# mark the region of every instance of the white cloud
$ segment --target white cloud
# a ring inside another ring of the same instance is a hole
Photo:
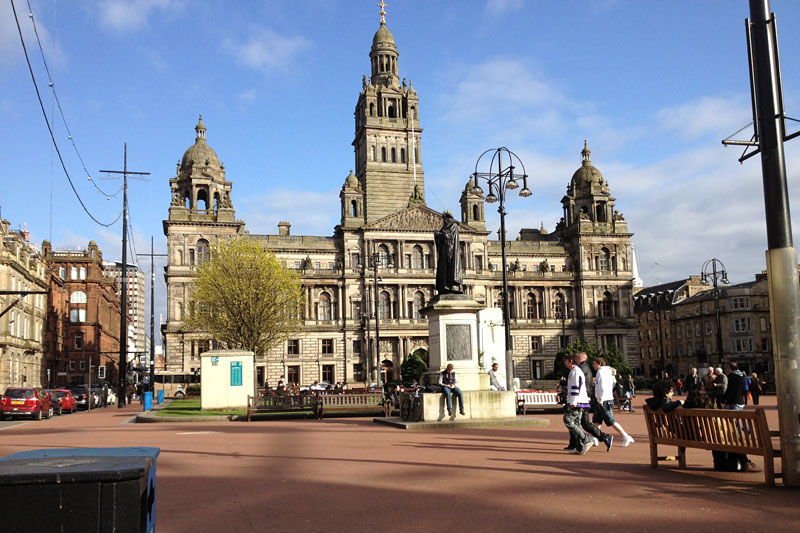
[[[113,30],[137,30],[148,25],[150,17],[156,13],[161,13],[181,10],[185,4],[185,0],[101,0],[98,4],[99,19],[103,26],[106,26]]]
[[[244,105],[248,105],[254,103],[258,94],[256,90],[251,88],[246,90],[240,91],[236,96],[238,102]]]
[[[523,0],[487,0],[485,8],[487,12],[494,16],[502,15],[519,10],[524,6]]]
[[[18,62],[24,63],[24,53],[19,36],[19,31],[10,2],[0,7],[0,69],[4,69]],[[26,3],[15,0],[16,11],[23,37],[37,77],[46,82],[47,78],[43,68],[34,29]],[[38,12],[34,12],[34,20],[44,53],[52,73],[53,53],[56,57],[59,69],[63,69],[67,64],[68,58],[61,47],[57,46],[54,52],[51,34],[40,18]]]
[[[259,29],[243,42],[227,41],[226,46],[240,64],[254,69],[266,71],[279,71],[288,68],[299,54],[311,47],[311,42],[302,36],[285,36],[268,29]]]
[[[706,96],[674,107],[662,109],[657,113],[656,118],[662,128],[673,131],[684,141],[693,141],[707,135],[712,135],[721,139],[726,138],[751,120],[751,113],[749,102],[741,96],[733,97],[712,97]],[[751,129],[740,134],[739,138],[748,138],[752,130]]]
[[[237,209],[237,216],[246,221],[248,231],[255,234],[277,234],[277,224],[281,221],[287,221],[292,225],[291,230],[292,235],[332,235],[334,226],[339,222],[339,205],[338,190],[323,192],[314,192],[291,189],[273,189],[263,194],[233,201]]]

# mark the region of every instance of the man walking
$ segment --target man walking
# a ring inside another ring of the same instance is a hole
[[[613,443],[613,436],[606,434],[597,426],[591,423],[590,418],[590,408],[583,410],[581,421],[581,426],[583,430],[591,435],[594,439],[593,441],[595,446],[599,446],[599,442],[603,442],[609,451]],[[591,399],[594,398],[594,386],[592,370],[587,361],[587,354],[584,352],[579,352],[575,354],[575,359],[584,375],[585,385],[590,401],[591,408]]]
[[[591,438],[581,429],[581,419],[584,411],[589,408],[589,397],[586,390],[584,374],[578,365],[574,355],[566,355],[564,362],[569,372],[567,381],[568,385],[568,398],[565,413],[563,417],[564,424],[570,434],[570,442],[575,444],[569,453],[585,455],[593,444]]]
[[[594,414],[593,418],[593,422],[599,425],[602,421],[609,427],[613,427],[623,438],[621,446],[626,447],[633,443],[634,440],[615,419],[613,415],[613,408],[614,404],[613,389],[615,385],[615,380],[610,367],[606,365],[606,360],[602,357],[597,357],[593,360],[592,365],[596,373],[596,381],[594,388],[596,402]]]

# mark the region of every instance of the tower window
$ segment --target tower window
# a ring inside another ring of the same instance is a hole
[[[373,161],[377,160],[377,151],[375,146],[373,144],[372,149],[372,159]]]
[[[401,159],[401,163],[406,163],[406,153],[404,148],[401,148],[400,153]]]
[[[392,148],[391,151],[391,161],[392,163],[396,163],[397,162],[396,153],[396,148]]]
[[[374,116],[375,114],[375,105],[374,103],[370,103],[369,108],[369,114],[370,116]]]
[[[396,113],[394,104],[390,103],[387,110],[388,112],[388,117],[391,118],[396,118]]]
[[[357,204],[356,200],[352,200],[350,206],[350,216],[354,217],[358,215],[357,208]]]
[[[381,160],[382,162],[386,162],[387,160],[387,152],[385,147],[382,147],[381,150]]]
[[[480,220],[479,211],[478,205],[473,205],[472,208],[472,218],[475,222],[476,221]]]

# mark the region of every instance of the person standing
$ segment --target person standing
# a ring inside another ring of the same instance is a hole
[[[718,367],[714,371],[715,378],[714,382],[715,392],[715,403],[717,408],[721,409],[725,408],[725,397],[728,384],[728,377],[723,372],[722,368]]]
[[[488,373],[490,381],[490,389],[496,391],[505,391],[505,388],[500,382],[497,372],[499,368],[499,363],[493,363],[489,372]]]
[[[453,416],[452,395],[454,394],[458,397],[460,415],[465,416],[463,395],[461,390],[457,385],[456,373],[455,373],[453,364],[448,364],[445,370],[440,373],[439,378],[439,384],[442,388],[442,391],[445,395],[448,416]]]
[[[570,434],[570,442],[575,444],[569,451],[573,454],[585,455],[593,444],[592,440],[584,431],[581,426],[581,421],[584,411],[589,408],[589,397],[587,393],[584,374],[578,365],[574,355],[568,354],[565,358],[564,363],[569,372],[567,380],[568,386],[568,398],[565,413],[563,417],[564,424]]]
[[[622,436],[623,440],[621,446],[626,447],[635,442],[634,440],[615,419],[613,415],[614,399],[613,392],[616,382],[612,373],[611,367],[607,366],[604,357],[597,357],[591,362],[596,373],[596,380],[594,388],[596,403],[593,421],[596,424],[605,423],[607,427],[612,427]]]
[[[750,396],[751,380],[750,376],[743,372],[743,396],[744,406],[747,406],[748,402],[748,397]]]
[[[714,382],[715,384],[714,367],[707,367],[707,373],[702,378],[703,385],[705,389],[707,394],[712,401],[713,404],[715,397],[715,389]]]
[[[762,383],[760,379],[756,373],[753,373],[751,377],[751,392],[753,399],[753,405],[759,405],[759,401],[760,395],[762,391]]]
[[[697,372],[697,368],[691,368],[690,374],[686,377],[684,385],[685,385],[687,392],[694,388],[702,385],[702,379]]]
[[[635,398],[635,383],[632,374],[628,374],[627,379],[627,389],[631,396],[631,398]]]
[[[723,400],[725,409],[732,410],[743,410],[745,404],[744,397],[744,375],[738,368],[738,364],[734,362],[729,362],[728,369],[727,384]]]

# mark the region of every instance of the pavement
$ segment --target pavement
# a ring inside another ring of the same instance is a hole
[[[195,422],[148,424],[133,424],[139,405],[120,409],[113,407],[0,428],[0,456],[31,449],[75,447],[159,446],[157,493],[157,531],[162,532],[207,531],[440,531],[444,530],[573,531],[727,531],[796,531],[800,520],[800,490],[779,486],[765,487],[762,473],[715,473],[709,451],[687,449],[687,469],[678,469],[676,463],[651,470],[646,430],[641,411],[618,414],[617,419],[637,441],[627,448],[598,446],[582,457],[561,450],[568,440],[559,412],[528,414],[550,420],[550,427],[457,428],[432,431],[407,431],[373,423],[373,418],[328,418],[324,420],[263,420],[251,422]],[[775,397],[762,397],[771,430],[778,427]],[[675,454],[675,448],[659,447],[659,455]],[[751,457],[761,467],[763,458]],[[641,407],[641,395],[633,405]]]

